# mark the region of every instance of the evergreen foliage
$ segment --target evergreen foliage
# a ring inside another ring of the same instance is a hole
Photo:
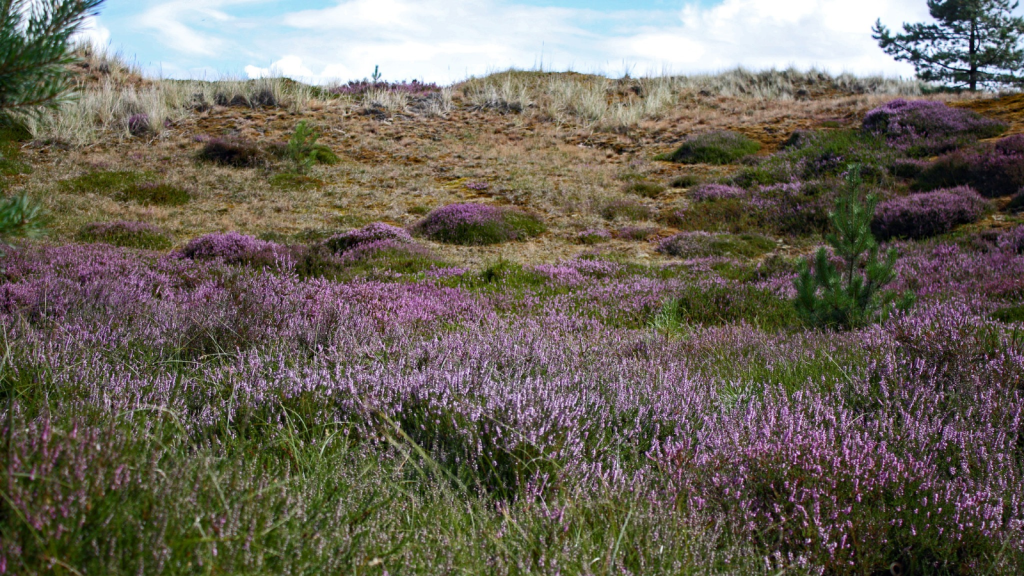
[[[1023,78],[1018,73],[1024,66],[1024,52],[1018,43],[1024,31],[1024,18],[1012,15],[1019,3],[1009,0],[927,0],[928,8],[936,23],[904,24],[902,34],[894,34],[878,20],[873,28],[873,36],[885,52],[897,60],[912,63],[920,80],[946,83],[974,91],[980,86],[999,84],[1020,84]]]
[[[68,49],[69,40],[80,28],[86,18],[95,13],[104,0],[0,0],[0,112],[28,112],[58,105],[71,86],[67,66],[76,60]]]
[[[338,160],[337,156],[326,146],[316,143],[320,136],[315,130],[308,126],[307,121],[302,121],[297,124],[293,134],[287,145],[286,156],[295,163],[296,170],[299,174],[303,174],[315,164],[335,164]]]
[[[41,205],[31,199],[26,195],[19,195],[6,198],[0,201],[0,241],[6,241],[11,238],[19,237],[30,238],[41,236],[45,233],[45,226],[47,219]]]
[[[809,325],[829,328],[850,329],[862,327],[875,322],[884,317],[894,304],[897,309],[908,309],[913,303],[913,294],[898,295],[883,288],[895,279],[894,268],[897,256],[895,249],[889,249],[883,258],[879,258],[879,249],[871,230],[877,199],[870,194],[863,203],[858,199],[859,178],[854,171],[849,190],[837,200],[835,210],[828,215],[834,230],[826,236],[835,258],[824,247],[819,249],[811,264],[809,260],[801,263],[794,283],[797,293],[794,304],[800,317]]]

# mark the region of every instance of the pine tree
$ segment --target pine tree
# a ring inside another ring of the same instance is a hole
[[[930,23],[903,24],[904,33],[894,35],[878,20],[873,28],[873,36],[883,50],[897,60],[912,63],[919,78],[926,81],[933,81],[968,87],[973,92],[980,86],[999,84],[1020,84],[1024,78],[1017,74],[1024,66],[1024,52],[1018,43],[1024,31],[1024,18],[1013,16],[1012,11],[1018,7],[1017,1],[1005,0],[928,0],[927,4],[931,15],[938,22]]]
[[[56,107],[71,86],[68,65],[75,61],[68,48],[71,37],[80,30],[85,19],[94,13],[105,0],[0,0],[0,113],[17,113]]]
[[[794,303],[798,313],[805,322],[813,326],[846,329],[859,328],[880,320],[893,308],[906,309],[913,303],[913,296],[909,294],[900,295],[883,289],[895,279],[894,268],[897,256],[895,249],[888,249],[883,260],[879,255],[879,249],[870,227],[875,212],[876,198],[869,195],[863,203],[858,198],[860,183],[858,172],[854,167],[851,171],[847,192],[838,199],[835,210],[829,216],[835,232],[826,235],[826,241],[841,264],[837,266],[826,248],[822,248],[816,253],[813,263],[806,261],[801,263],[794,283],[797,293]]]

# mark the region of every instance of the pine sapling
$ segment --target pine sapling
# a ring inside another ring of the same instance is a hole
[[[811,264],[809,260],[801,263],[794,283],[797,293],[794,303],[798,313],[805,322],[813,326],[842,329],[852,329],[862,327],[883,319],[894,309],[905,310],[913,304],[914,298],[910,293],[900,295],[884,288],[895,279],[896,250],[892,247],[880,258],[878,246],[870,227],[878,200],[871,194],[862,203],[858,197],[858,179],[853,175],[850,190],[838,199],[835,210],[828,215],[834,230],[825,237],[838,263],[835,262],[826,247],[819,249]]]

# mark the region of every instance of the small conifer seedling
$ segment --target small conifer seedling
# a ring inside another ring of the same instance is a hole
[[[858,197],[859,181],[857,171],[853,169],[848,192],[837,200],[835,210],[828,215],[834,231],[826,236],[835,258],[823,247],[818,250],[812,264],[809,260],[801,263],[794,283],[797,293],[794,303],[798,313],[807,324],[819,327],[846,329],[860,328],[883,319],[892,309],[905,310],[913,304],[914,298],[910,293],[900,295],[885,289],[895,278],[896,249],[890,248],[881,259],[878,246],[871,230],[877,199],[870,194],[863,203]]]

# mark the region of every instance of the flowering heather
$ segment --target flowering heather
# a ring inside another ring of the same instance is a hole
[[[647,206],[629,198],[613,200],[601,207],[600,212],[601,216],[608,220],[616,220],[620,219],[633,220],[645,220],[650,219],[653,215],[653,211]]]
[[[127,123],[128,132],[133,136],[143,136],[152,132],[153,129],[150,118],[148,114],[142,113],[132,115],[128,118]]]
[[[171,248],[171,240],[165,232],[155,225],[141,222],[123,221],[113,221],[111,222],[98,222],[85,225],[78,233],[77,240],[84,242],[101,242],[116,246],[155,250]]]
[[[671,153],[659,156],[655,159],[688,164],[731,164],[744,157],[757,153],[760,149],[759,143],[739,133],[728,131],[715,131],[688,136],[676,150]]]
[[[960,225],[974,222],[980,219],[989,207],[989,203],[968,186],[909,195],[881,203],[877,206],[875,218],[872,222],[872,231],[879,239],[902,238],[924,238],[948,232]]]
[[[367,80],[351,81],[346,84],[329,89],[330,93],[342,95],[361,95],[372,90],[382,90],[407,94],[411,96],[424,96],[438,92],[442,89],[435,83],[424,83],[417,80],[390,83],[386,82],[374,82]]]
[[[861,331],[835,333],[759,330],[769,303],[787,303],[767,288],[684,276],[596,274],[584,267],[614,267],[584,260],[558,264],[579,274],[552,270],[551,279],[520,295],[444,286],[456,278],[407,283],[335,282],[230,267],[220,260],[162,257],[100,245],[28,248],[5,259],[0,284],[0,323],[6,334],[4,383],[19,392],[0,408],[2,517],[19,519],[0,530],[0,566],[9,574],[46,573],[55,557],[84,574],[210,571],[221,573],[351,573],[384,556],[392,573],[518,571],[581,573],[619,540],[630,550],[611,565],[622,573],[697,573],[711,565],[726,573],[788,570],[853,576],[902,566],[909,573],[1013,573],[1024,564],[1024,468],[1018,434],[1024,425],[1024,343],[986,313],[1012,283],[1023,283],[1024,256],[1006,251],[977,253],[938,243],[909,253],[903,280],[921,280],[922,303],[910,314]],[[655,332],[650,324],[673,296],[682,321]]]
[[[489,189],[490,185],[486,182],[469,182],[465,184],[466,189],[477,191],[484,191]]]
[[[914,183],[916,188],[922,190],[932,190],[966,185],[972,187],[984,196],[990,198],[1008,196],[1017,193],[1024,185],[1024,135],[1015,135],[1002,140],[994,145],[979,145],[972,148],[958,150],[942,156],[918,174]]]
[[[614,231],[614,237],[621,239],[639,241],[646,240],[658,232],[658,228],[641,226],[625,226]]]
[[[582,244],[595,244],[607,241],[611,239],[612,235],[609,231],[602,229],[588,229],[577,233],[576,240]]]
[[[862,126],[868,132],[883,135],[891,145],[912,156],[925,156],[949,151],[979,139],[997,136],[1006,130],[1007,126],[1002,122],[986,118],[970,110],[948,107],[944,103],[920,100],[912,101],[896,99],[866,113]]]
[[[341,253],[363,244],[389,240],[399,243],[414,243],[413,238],[405,229],[381,222],[375,222],[361,228],[336,235],[325,241],[325,245],[334,252]]]
[[[218,259],[228,264],[249,264],[289,268],[294,265],[294,257],[286,247],[232,231],[224,234],[214,233],[193,239],[179,251],[180,256],[194,260]]]
[[[1020,225],[1012,229],[1001,234],[997,241],[997,246],[1002,250],[1007,251],[1012,254],[1024,254],[1024,225]]]
[[[524,239],[542,233],[545,228],[539,217],[517,208],[496,206],[481,204],[453,204],[434,210],[416,225],[415,229],[418,233],[436,241],[449,243],[474,245],[491,244]]]
[[[739,198],[750,195],[747,191],[741,188],[733,186],[718,184],[703,184],[695,188],[689,192],[690,198],[695,201],[707,201],[735,198]]]

